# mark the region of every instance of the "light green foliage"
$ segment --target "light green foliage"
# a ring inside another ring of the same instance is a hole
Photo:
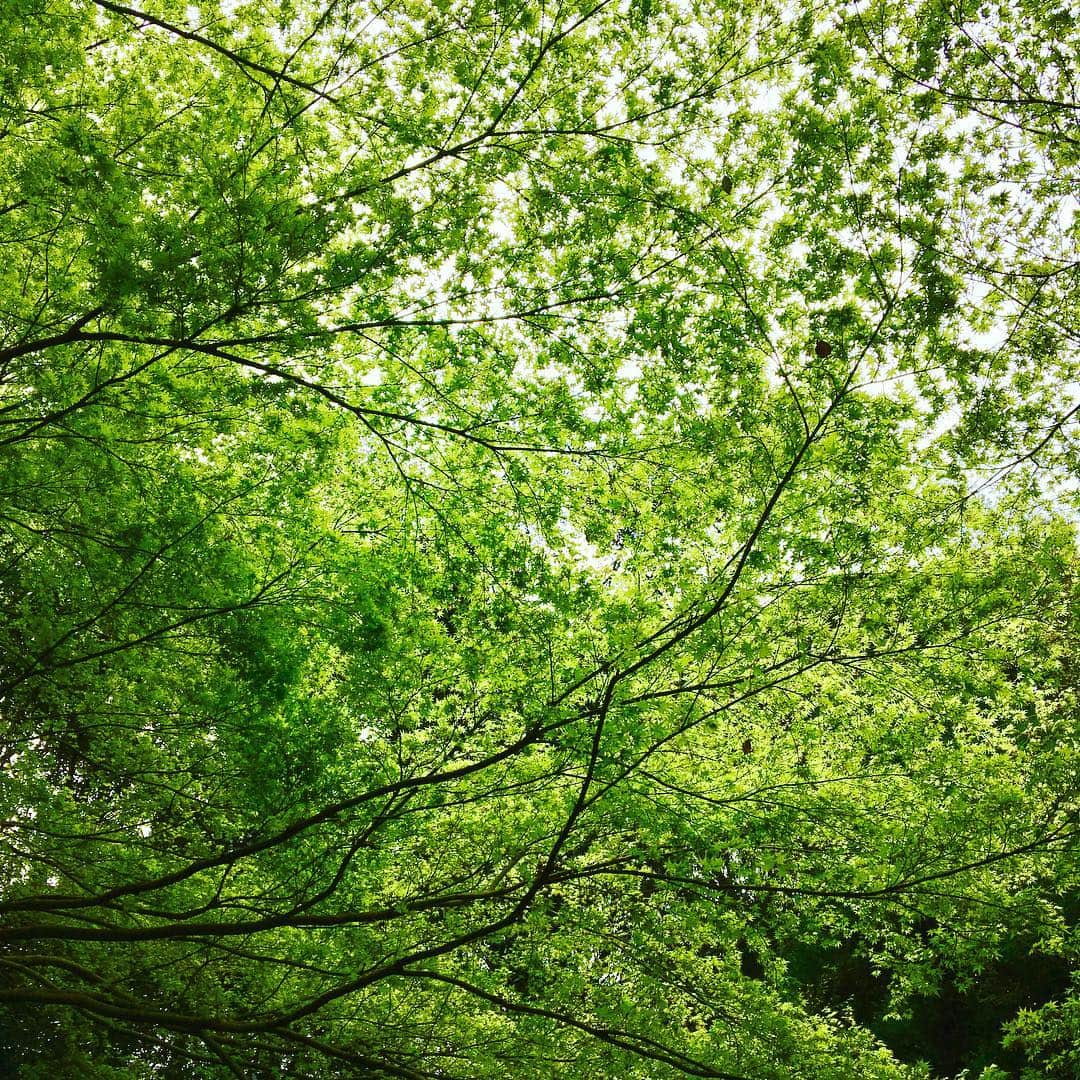
[[[991,985],[1023,949],[1059,973],[1075,968],[1078,892],[1076,500],[1078,49],[1075,21],[1061,5],[674,3],[251,2],[11,0],[0,13],[0,1073],[21,1077],[722,1077],[758,1080],[925,1077],[950,1065],[997,1075],[1073,1075],[1077,1000],[1063,977],[1018,1000],[954,1061],[919,1039],[920,1008]]]

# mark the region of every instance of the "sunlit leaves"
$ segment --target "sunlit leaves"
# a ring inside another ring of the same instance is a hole
[[[1076,698],[1073,492],[1075,411],[1074,116],[1065,12],[934,3],[789,10],[768,5],[417,3],[120,4],[55,2],[5,11],[0,112],[0,658],[3,965],[4,1049],[28,1078],[43,1047],[72,1076],[224,1075],[900,1077],[921,1073],[875,1040],[946,988],[971,987],[1020,949],[1039,948],[1058,972],[1074,962]],[[1016,1015],[1010,1037],[1038,1063],[1060,1068],[1072,999]],[[867,1000],[851,1008],[828,974],[844,963],[863,972]]]

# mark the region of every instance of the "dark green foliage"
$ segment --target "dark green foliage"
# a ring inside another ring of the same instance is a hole
[[[0,9],[0,1072],[22,1080],[266,1077],[887,1079],[959,1073],[983,1080],[1076,1074],[1078,817],[1076,515],[1078,343],[1076,23],[1061,5],[831,4],[810,10],[758,3],[515,4],[450,0],[222,3],[19,0]]]

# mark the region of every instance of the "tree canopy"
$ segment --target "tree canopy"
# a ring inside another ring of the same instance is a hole
[[[1076,540],[1080,313],[1080,27],[1065,1],[559,0],[321,0],[5,0],[0,23],[0,1072],[25,1080],[77,1077],[724,1078],[728,1080],[1077,1077],[1080,1066],[1080,646]]]

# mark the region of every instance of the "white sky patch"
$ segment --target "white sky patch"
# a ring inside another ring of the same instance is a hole
[[[860,392],[872,397],[882,397],[894,399],[904,396],[910,397],[916,401],[921,401],[921,395],[914,375],[909,372],[902,372],[894,374],[886,374],[860,383],[858,388]]]
[[[988,330],[968,333],[965,337],[966,343],[975,348],[986,351],[990,351],[1000,348],[1007,342],[1009,335],[1009,328],[1004,320],[999,319]]]
[[[948,134],[952,137],[964,137],[972,134],[985,125],[985,119],[976,114],[972,113],[954,117],[948,124]]]
[[[783,25],[789,25],[797,19],[803,10],[803,5],[799,3],[791,2],[784,3],[780,10],[780,20]]]
[[[635,146],[635,154],[639,161],[645,164],[651,164],[658,158],[658,151],[655,146],[648,144],[639,144]]]
[[[1080,211],[1080,198],[1068,192],[1059,201],[1056,214],[1056,225],[1064,232],[1070,231],[1073,227],[1077,215]]]
[[[607,572],[616,558],[616,553],[608,553],[602,556],[595,545],[587,541],[583,532],[566,517],[559,520],[558,530],[566,542],[567,546],[576,556],[576,565],[589,568],[601,572]]]
[[[786,251],[791,264],[799,266],[804,265],[810,250],[809,245],[801,238],[797,238],[787,246]]]
[[[181,459],[196,463],[200,465],[205,466],[210,463],[210,458],[202,447],[177,447],[177,454]]]
[[[598,321],[606,333],[617,339],[625,331],[631,320],[631,312],[625,308],[614,308],[601,314]]]
[[[625,119],[625,113],[623,105],[623,90],[621,72],[612,72],[604,81],[604,87],[606,98],[595,116],[595,122],[599,127],[617,123]]]
[[[516,192],[503,180],[498,180],[492,187],[493,204],[489,229],[497,239],[504,241],[513,241],[517,235],[513,220],[516,207],[518,200]]]
[[[960,156],[953,154],[943,154],[938,159],[938,164],[950,179],[955,180],[961,176],[964,170],[964,161]]]
[[[769,82],[761,84],[750,98],[747,103],[751,111],[763,114],[774,112],[779,108],[783,101],[784,94],[787,90],[784,86]]]
[[[943,436],[954,429],[962,418],[962,408],[958,405],[952,405],[941,413],[932,427],[921,437],[917,440],[916,445],[919,450],[925,450],[929,448]]]

